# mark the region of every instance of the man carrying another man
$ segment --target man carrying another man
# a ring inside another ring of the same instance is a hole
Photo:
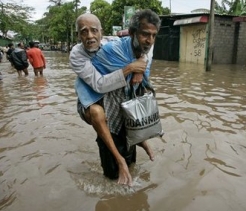
[[[147,78],[149,75],[149,69],[152,57],[147,63],[144,58],[154,43],[156,35],[160,26],[160,19],[156,14],[149,10],[144,10],[136,13],[132,18],[129,29],[130,37],[106,44],[99,51],[101,35],[101,24],[97,17],[91,14],[84,14],[77,19],[77,24],[80,38],[81,38],[83,45],[79,44],[73,47],[70,56],[71,66],[81,79],[77,79],[76,84],[76,89],[78,96],[78,111],[81,117],[88,123],[92,124],[98,135],[97,142],[98,143],[102,166],[104,171],[104,175],[112,179],[118,178],[118,183],[131,185],[132,179],[127,166],[136,161],[136,147],[134,146],[127,152],[125,133],[123,123],[123,117],[120,108],[120,104],[125,98],[125,91],[121,88],[127,85],[125,77],[133,83],[138,83],[142,81],[143,73]],[[151,150],[146,143],[142,143],[142,146],[153,161],[153,155]],[[95,66],[101,71],[100,75],[91,64],[90,57]],[[93,57],[96,51],[98,51],[97,56]],[[134,75],[130,74],[135,71]],[[148,80],[143,83],[148,83]],[[145,70],[147,65],[147,72]],[[104,95],[99,93],[106,93]]]

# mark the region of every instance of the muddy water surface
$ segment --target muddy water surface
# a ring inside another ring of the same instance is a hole
[[[69,67],[67,54],[56,52],[44,52],[47,59],[47,68],[44,72],[44,77],[35,78],[30,66],[28,77],[17,77],[17,73],[10,66],[8,62],[0,63],[0,70],[3,75],[3,79],[0,83],[0,210],[9,211],[136,211],[215,211],[219,210],[228,211],[246,211],[246,205],[246,66],[214,65],[211,72],[205,72],[202,66],[179,64],[175,62],[153,61],[151,80],[156,89],[162,123],[165,133],[162,139],[154,138],[149,141],[156,155],[154,163],[150,161],[142,149],[138,149],[137,165],[131,167],[134,183],[132,188],[118,186],[116,182],[105,179],[102,175],[97,146],[95,142],[95,133],[92,128],[81,121],[76,111],[76,97],[73,86],[75,77]]]

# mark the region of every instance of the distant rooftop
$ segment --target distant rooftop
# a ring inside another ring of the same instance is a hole
[[[210,13],[210,10],[204,8],[201,8],[193,10],[192,9],[191,13]]]
[[[12,31],[8,31],[7,36],[6,38],[11,39],[13,39],[15,34],[16,34],[16,33]],[[0,31],[0,36],[3,37],[3,33],[1,32]]]

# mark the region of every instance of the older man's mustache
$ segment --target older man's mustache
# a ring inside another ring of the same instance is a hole
[[[90,44],[88,45],[98,42],[95,40],[89,40],[85,42],[87,43],[85,44]]]

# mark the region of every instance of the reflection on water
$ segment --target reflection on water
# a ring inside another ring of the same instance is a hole
[[[154,163],[150,161],[142,149],[138,149],[138,157],[136,165],[131,167],[134,183],[133,188],[121,187],[103,177],[95,137],[95,133],[91,127],[80,120],[76,112],[76,97],[73,84],[75,76],[69,68],[68,55],[64,53],[54,52],[44,52],[47,59],[47,67],[44,72],[44,77],[35,77],[30,68],[28,77],[19,77],[6,61],[0,64],[3,79],[0,84],[0,210],[17,211],[15,210],[35,211],[51,210],[96,211],[114,210],[177,211],[210,210],[214,211],[221,210],[228,211],[233,210],[244,211],[246,206],[244,198],[246,187],[246,155],[246,66],[214,65],[211,72],[205,72],[203,66],[161,61],[154,61],[152,68],[151,80],[156,90],[162,123],[165,133],[162,139],[155,138],[149,141],[156,155]]]
[[[35,79],[34,77],[33,86],[33,91],[36,92],[36,98],[39,106],[42,107],[46,105],[45,103],[42,103],[42,101],[45,101],[43,100],[49,97],[45,92],[46,88],[46,87],[48,84],[46,78],[47,77],[36,77]]]
[[[127,210],[140,210],[149,211],[150,207],[148,203],[148,195],[147,197],[148,190],[154,189],[157,186],[154,184],[152,184],[138,191],[137,194],[128,194],[127,196],[123,196],[121,195],[117,197],[113,196],[114,195],[109,195],[101,198],[96,205],[95,210],[95,211],[110,210],[124,211]]]

